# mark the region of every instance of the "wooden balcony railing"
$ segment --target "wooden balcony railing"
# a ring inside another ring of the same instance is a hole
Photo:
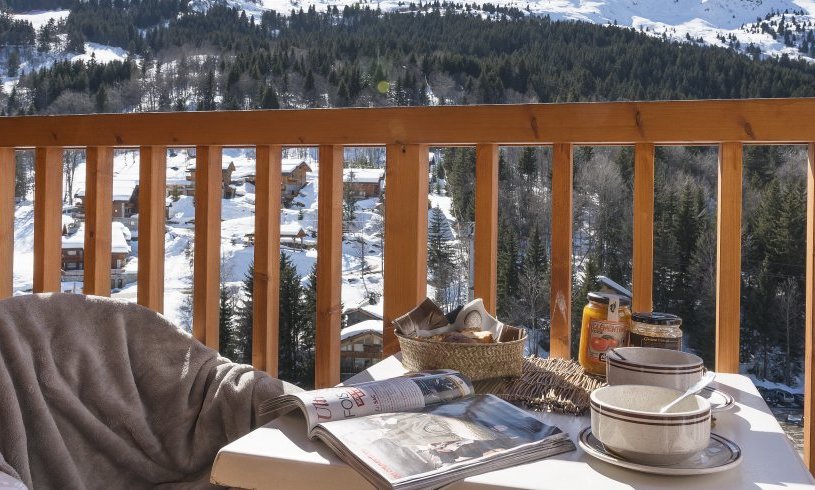
[[[716,371],[738,372],[739,364],[742,144],[809,144],[806,236],[805,459],[811,470],[815,468],[813,437],[815,430],[813,331],[815,300],[815,99],[748,100],[356,109],[22,117],[0,118],[0,298],[12,294],[15,148],[35,148],[35,238],[34,291],[58,291],[60,284],[60,260],[62,152],[66,148],[88,148],[85,292],[109,295],[111,198],[113,148],[140,148],[140,164],[138,302],[160,312],[163,307],[164,212],[166,147],[197,146],[193,335],[213,348],[218,348],[218,305],[220,254],[220,176],[222,147],[257,146],[257,157],[253,364],[274,375],[278,372],[279,184],[282,146],[319,146],[318,279],[316,361],[316,385],[327,386],[340,382],[340,317],[342,181],[342,146],[384,145],[387,152],[387,195],[384,262],[384,325],[422,300],[426,293],[428,146],[477,146],[476,180],[475,291],[493,312],[496,305],[498,150],[499,145],[553,145],[552,186],[551,355],[570,356],[573,145],[635,145],[633,280],[636,309],[651,309],[653,281],[654,145],[719,145],[716,341]],[[384,354],[394,353],[398,346],[392,332],[385,328]]]

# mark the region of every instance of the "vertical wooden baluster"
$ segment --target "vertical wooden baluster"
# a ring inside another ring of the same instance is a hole
[[[720,372],[737,373],[739,369],[739,344],[740,300],[741,284],[740,280],[741,252],[742,164],[742,144],[738,142],[728,142],[720,144],[719,151],[718,203],[717,231],[718,237],[717,243],[716,322],[716,349],[715,370]]]
[[[139,223],[137,289],[138,303],[162,314],[164,306],[164,274],[166,219],[166,166],[167,148],[162,146],[142,146],[140,150],[139,188],[138,195]]]
[[[111,281],[112,211],[113,148],[109,147],[88,147],[86,151],[85,227],[84,252],[84,284],[83,293],[89,295],[110,296],[111,290]]]
[[[278,375],[279,331],[279,292],[280,236],[281,162],[282,150],[280,146],[258,146],[256,150],[255,215],[254,272],[252,351],[252,363],[255,368],[265,371],[274,377]]]
[[[551,314],[550,357],[571,358],[571,308],[572,296],[571,292],[572,270],[572,226],[573,206],[572,202],[573,180],[573,149],[570,143],[553,144],[552,164],[551,273],[550,300]]]
[[[63,149],[54,147],[42,147],[36,149],[35,166],[34,234],[34,268],[33,289],[35,293],[46,292],[59,292],[61,288],[61,247],[62,225],[62,209]]]
[[[16,165],[14,148],[0,148],[0,197],[0,300],[12,296],[13,290],[14,233],[15,193],[15,185]]]
[[[640,143],[635,146],[634,181],[633,264],[633,311],[652,311],[653,284],[654,194],[654,168],[655,146],[650,143]]]
[[[220,279],[221,202],[223,193],[222,186],[222,148],[218,146],[197,146],[196,153],[195,198],[195,239],[194,262],[193,333],[195,337],[212,349],[219,350],[219,303]]]
[[[315,384],[317,388],[333,386],[340,382],[340,337],[341,293],[342,229],[343,179],[342,181],[343,150],[341,146],[324,145],[319,147],[318,231],[317,288]]]
[[[815,236],[815,143],[810,143],[808,147],[807,190],[806,213],[807,217],[806,230],[806,262],[805,307],[805,341],[804,376],[805,398],[803,415],[804,427],[804,461],[811,473],[815,473],[815,451],[813,451],[813,443],[815,435],[815,404],[813,403],[815,395]]]
[[[415,145],[389,144],[387,149],[385,212],[384,278],[383,347],[384,355],[392,355],[400,349],[393,331],[391,322],[412,309],[427,296],[427,239],[428,217],[428,150],[426,145]]]
[[[499,147],[494,144],[479,144],[476,148],[475,232],[474,241],[474,296],[483,298],[486,310],[492,314],[496,315],[497,299],[497,265],[498,197]]]

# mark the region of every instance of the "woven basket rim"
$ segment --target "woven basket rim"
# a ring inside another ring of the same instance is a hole
[[[457,342],[444,342],[436,341],[421,337],[408,337],[398,332],[396,328],[394,328],[394,333],[397,338],[423,343],[432,344],[442,344],[450,346],[486,347],[500,345],[511,345],[517,343],[523,342],[527,340],[527,333],[526,329],[523,329],[522,336],[518,339],[506,342],[479,343]]]

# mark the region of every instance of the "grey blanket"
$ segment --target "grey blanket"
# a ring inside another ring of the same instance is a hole
[[[260,401],[298,389],[247,366],[229,362],[152,311],[133,304],[76,295],[58,294],[18,297],[0,302],[0,470],[24,481],[31,489],[116,488],[145,488],[164,486],[183,488],[207,488],[210,468],[218,448],[265,422],[255,414]]]

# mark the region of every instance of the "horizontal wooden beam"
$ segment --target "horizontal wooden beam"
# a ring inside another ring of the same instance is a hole
[[[485,143],[512,144],[544,144],[567,141],[577,144],[632,144],[642,142],[662,144],[716,144],[722,141],[750,143],[808,143],[815,132],[815,98],[764,99],[546,104],[293,110],[201,112],[0,117],[0,147],[71,146],[105,146],[132,147],[144,145],[184,146],[199,145],[244,146],[263,144],[296,145],[367,145],[408,144],[455,145]]]

